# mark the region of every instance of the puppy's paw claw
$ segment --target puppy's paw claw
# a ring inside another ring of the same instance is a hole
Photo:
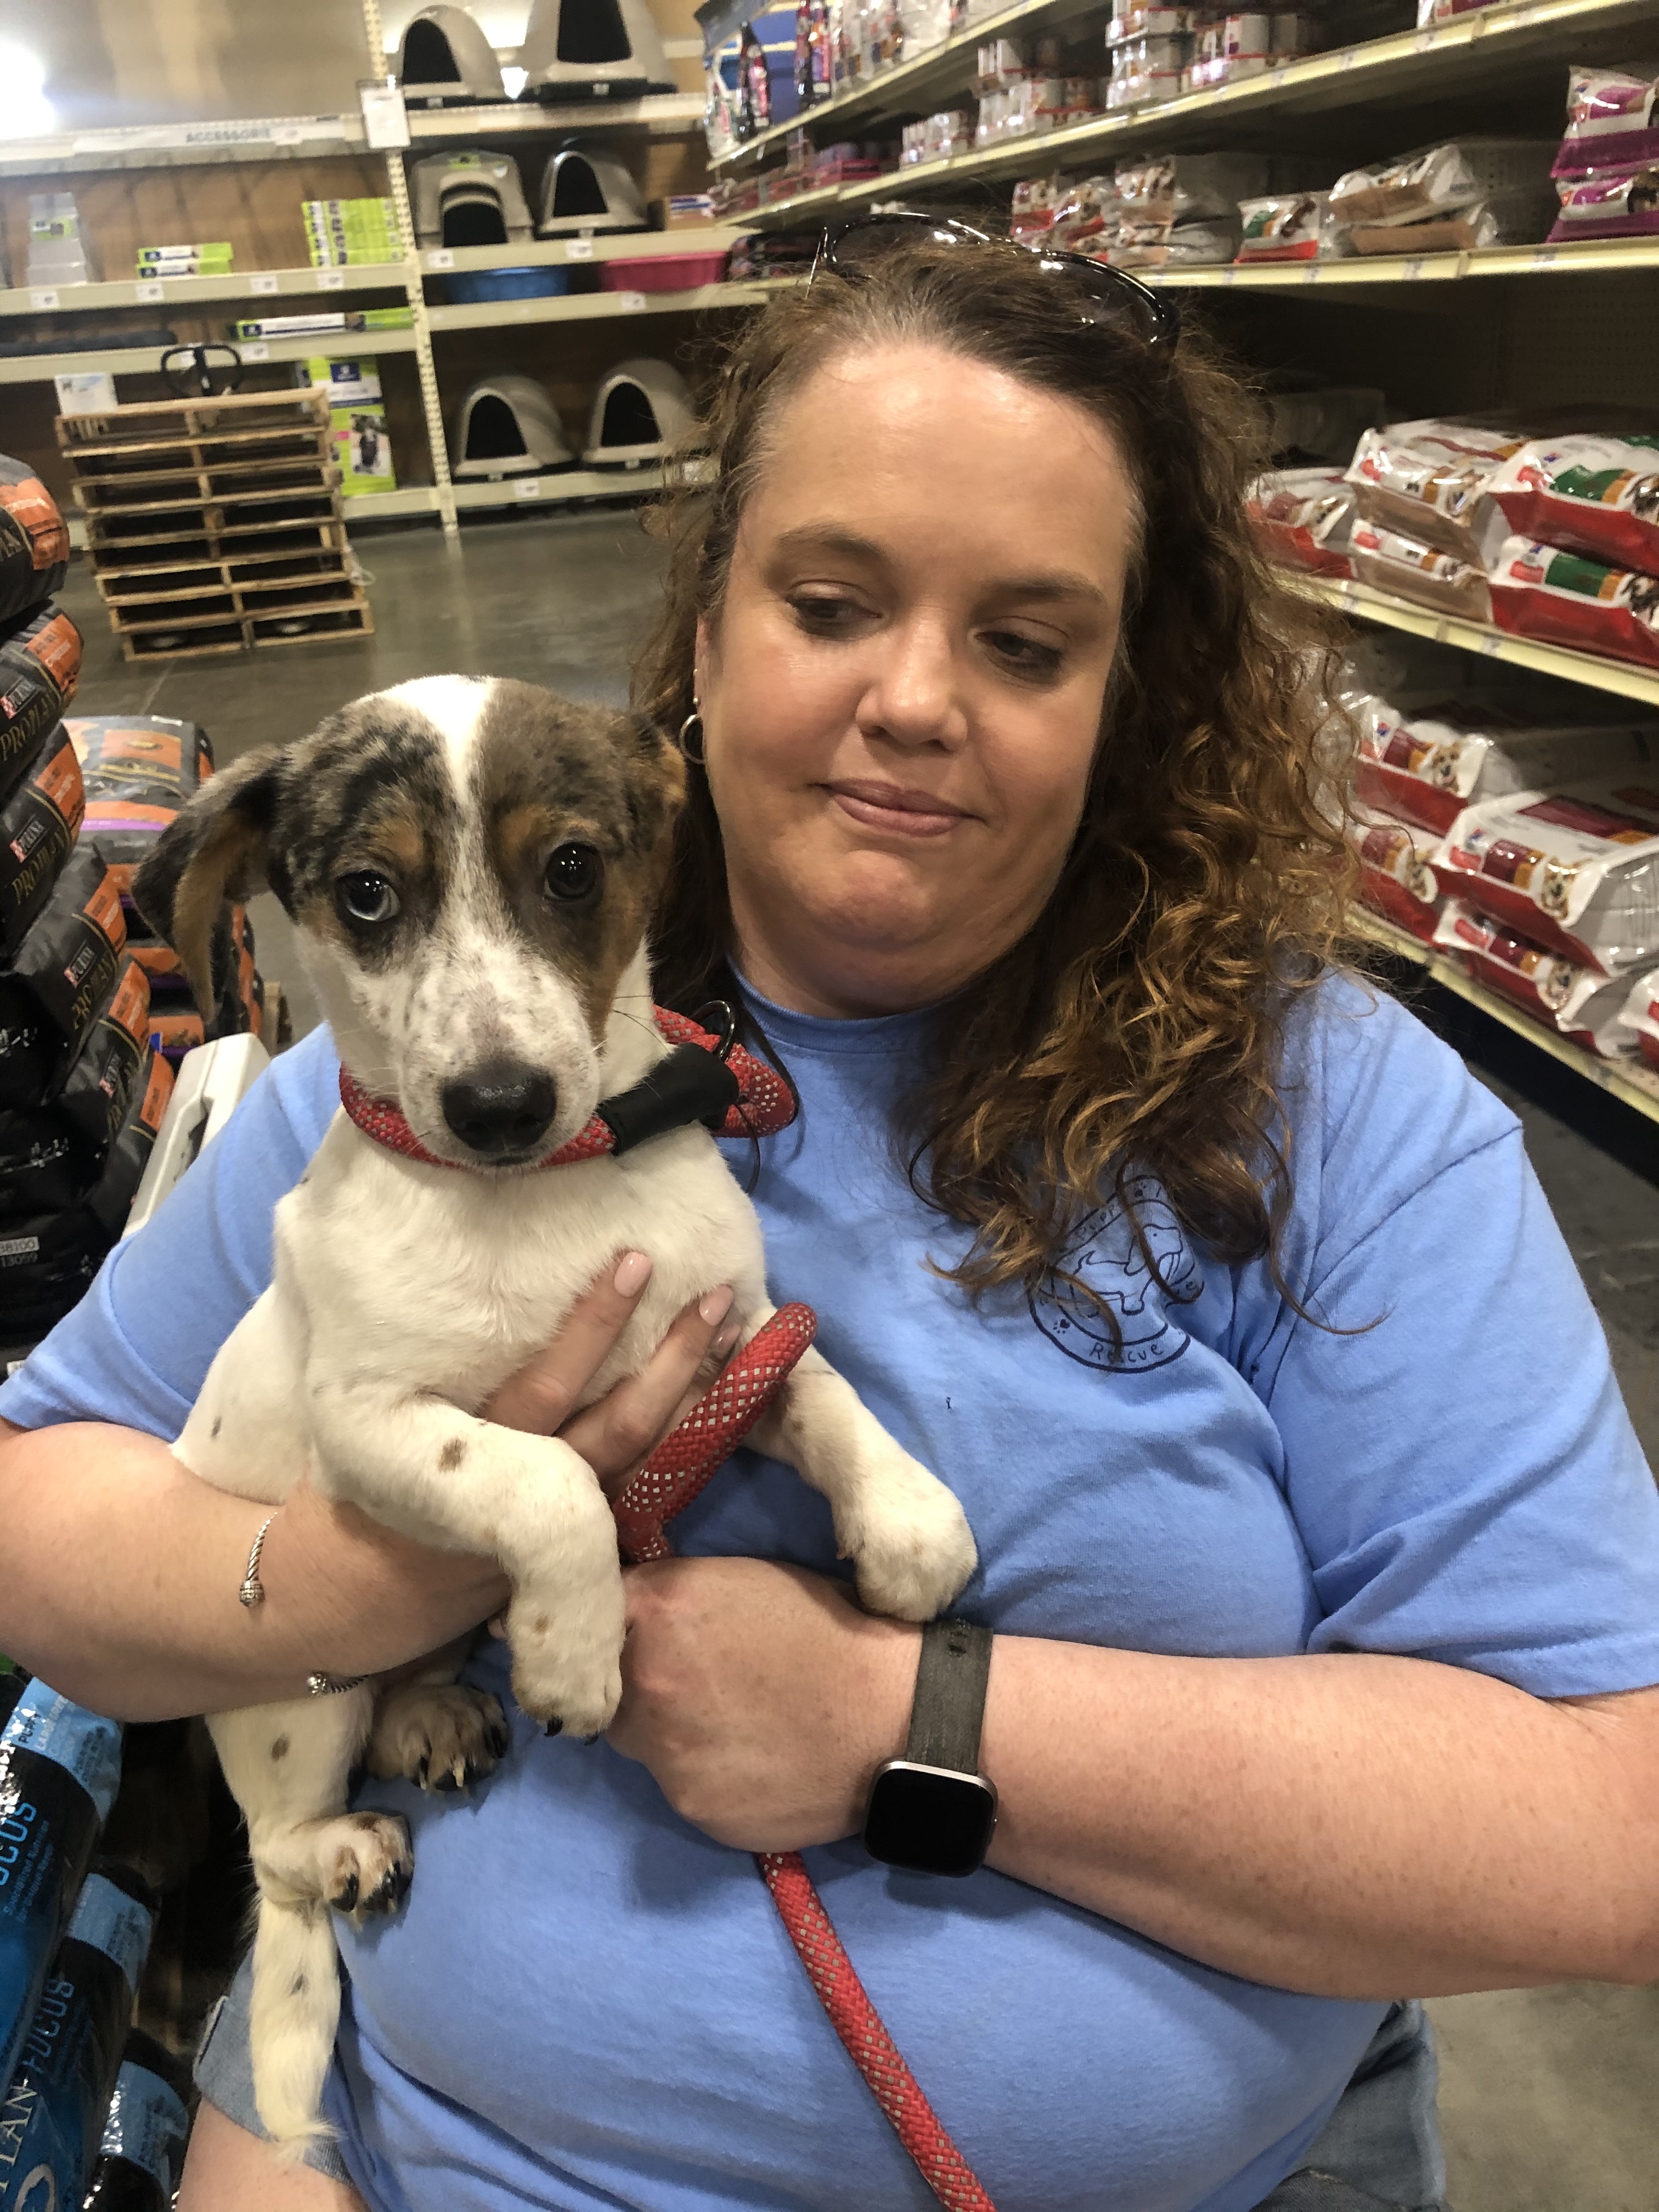
[[[369,1751],[369,1769],[378,1778],[407,1778],[428,1792],[453,1793],[490,1774],[511,1741],[501,1705],[493,1695],[465,1685],[410,1685],[389,1692],[378,1711]]]
[[[392,1911],[401,1901],[412,1882],[412,1851],[407,1824],[400,1816],[362,1813],[344,1817],[337,1826],[343,1831],[334,1844],[326,1893],[331,1904],[341,1912]]]

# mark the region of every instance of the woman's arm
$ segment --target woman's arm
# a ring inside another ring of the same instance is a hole
[[[1005,1636],[994,1643],[980,1763],[1001,1798],[990,1865],[1231,1974],[1311,1994],[1390,1999],[1580,1978],[1640,1984],[1659,1975],[1659,1689],[1550,1704],[1481,1674],[1432,1662],[1368,1655],[1244,1660],[1172,1658]],[[694,1559],[633,1571],[623,1705],[610,1740],[650,1768],[677,1810],[720,1840],[751,1850],[797,1848],[856,1832],[874,1767],[903,1750],[920,1632],[860,1613],[842,1583],[760,1562]]]
[[[386,1671],[441,1647],[501,1608],[508,1592],[495,1561],[422,1547],[299,1484],[276,1512],[260,1559],[265,1601],[248,1609],[237,1598],[254,1535],[270,1508],[221,1492],[187,1472],[157,1438],[111,1425],[69,1424],[29,1431],[0,1422],[0,1649],[81,1703],[119,1719],[153,1720],[293,1697],[313,1669],[348,1674]],[[484,1412],[502,1425],[566,1437],[605,1480],[620,1480],[663,1431],[705,1358],[730,1348],[717,1299],[682,1314],[647,1370],[572,1419],[570,1410],[625,1327],[649,1278],[649,1265],[623,1291],[609,1277],[591,1290],[549,1349],[501,1389]]]

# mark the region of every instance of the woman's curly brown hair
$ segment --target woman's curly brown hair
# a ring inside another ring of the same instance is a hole
[[[1191,1232],[1228,1263],[1272,1252],[1290,1186],[1275,1074],[1286,1010],[1329,965],[1343,931],[1351,870],[1342,830],[1320,806],[1322,732],[1333,669],[1328,625],[1281,586],[1252,541],[1243,492],[1261,461],[1260,410],[1210,346],[1188,331],[1165,362],[1130,330],[1084,322],[1075,287],[1006,244],[945,246],[896,246],[854,278],[829,273],[771,303],[729,346],[705,424],[713,482],[685,487],[665,511],[670,550],[665,611],[637,667],[636,706],[672,731],[692,711],[693,645],[699,617],[716,621],[746,500],[766,463],[780,406],[832,356],[895,343],[928,343],[997,368],[1085,409],[1112,433],[1139,488],[1143,520],[1097,755],[1079,830],[1053,895],[1034,928],[944,1010],[939,1053],[904,1110],[911,1181],[934,1208],[975,1232],[969,1255],[948,1273],[972,1293],[1018,1283],[1030,1294],[1054,1270],[1096,1304],[1059,1260],[1077,1218],[1114,1193],[1133,1223],[1128,1179],[1151,1171]],[[720,993],[733,945],[720,836],[706,778],[695,770],[653,936],[659,995],[687,1011]]]

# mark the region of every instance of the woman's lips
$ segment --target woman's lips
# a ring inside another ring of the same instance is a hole
[[[854,781],[828,785],[830,794],[847,815],[864,826],[913,838],[937,838],[946,835],[960,822],[970,818],[966,811],[924,792],[877,782]]]

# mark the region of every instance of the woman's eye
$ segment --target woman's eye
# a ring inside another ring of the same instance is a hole
[[[548,893],[556,899],[568,902],[589,898],[599,883],[602,865],[599,853],[590,845],[572,842],[556,848],[547,860],[544,880]]]
[[[335,903],[341,921],[362,927],[386,923],[400,911],[400,902],[395,889],[385,877],[373,871],[360,871],[338,878],[335,885]]]
[[[793,612],[805,627],[822,632],[829,632],[846,628],[862,611],[855,601],[830,595],[802,593],[792,597],[789,602]]]
[[[986,643],[998,657],[1024,673],[1048,678],[1058,672],[1063,658],[1060,649],[1016,633],[995,631],[983,634]]]

